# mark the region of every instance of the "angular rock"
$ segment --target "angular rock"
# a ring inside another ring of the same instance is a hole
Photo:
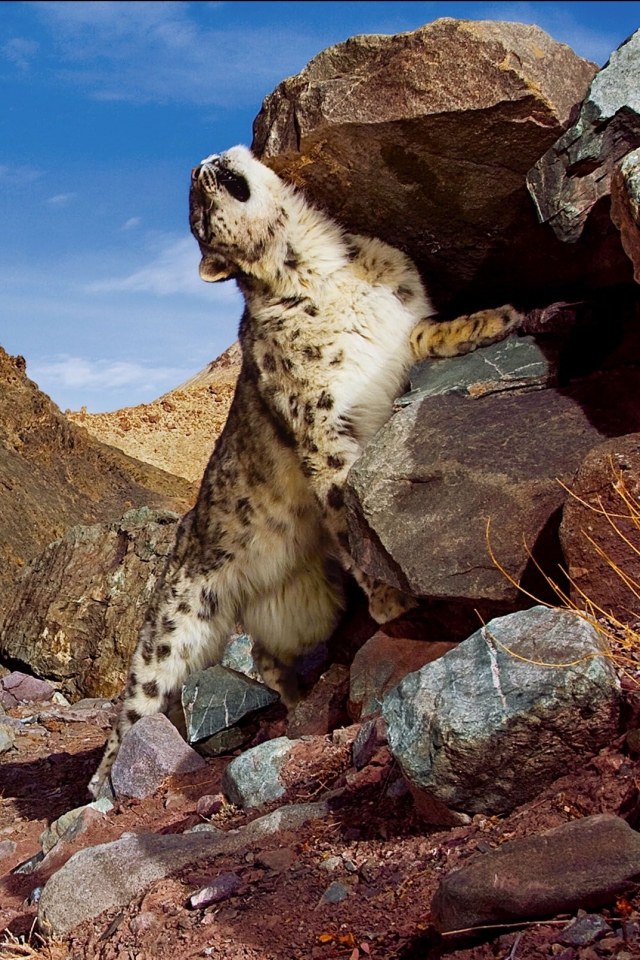
[[[383,707],[389,745],[415,795],[425,801],[420,813],[427,819],[431,802],[434,822],[448,810],[489,814],[504,813],[533,798],[539,791],[615,738],[618,732],[621,687],[607,652],[595,628],[570,611],[536,607],[492,621],[439,660],[406,677],[385,699]]]
[[[456,646],[453,642],[431,642],[390,638],[380,631],[366,643],[356,655],[351,666],[348,711],[352,720],[361,721],[380,714],[382,702],[386,694],[408,674],[437,659]]]
[[[559,242],[540,227],[524,183],[527,171],[567,128],[572,107],[581,101],[597,68],[535,26],[512,23],[464,21],[445,18],[412,32],[391,36],[357,36],[320,52],[297,76],[286,79],[266,99],[254,125],[253,151],[284,178],[302,187],[309,198],[355,232],[375,235],[404,250],[417,262],[438,307],[463,313],[468,304],[497,305],[563,282],[572,271],[572,260]]]
[[[12,749],[15,743],[15,733],[12,727],[4,723],[0,723],[0,754],[5,753]]]
[[[291,740],[306,736],[323,736],[348,722],[347,701],[349,690],[349,668],[340,664],[333,664],[319,679],[305,699],[300,702],[289,715],[287,726],[287,735]]]
[[[262,682],[260,673],[254,662],[252,654],[252,639],[246,634],[236,634],[231,637],[221,661],[221,666],[245,675],[251,679]]]
[[[0,860],[6,859],[14,855],[17,849],[17,842],[9,839],[5,839],[0,841]]]
[[[97,800],[69,811],[64,814],[52,823],[49,828],[40,835],[40,842],[45,856],[61,840],[70,841],[79,836],[94,819],[109,812],[113,807],[113,803],[105,796]]]
[[[217,794],[213,795],[205,795],[199,798],[196,805],[196,812],[201,816],[208,818],[219,812],[222,808],[224,803],[224,799],[221,794]]]
[[[628,153],[619,164],[612,175],[611,188],[611,218],[621,234],[621,241],[623,248],[633,265],[635,282],[640,283],[640,148]]]
[[[172,546],[179,517],[175,513],[142,508],[128,511],[118,522],[73,527],[25,567],[24,573],[8,607],[0,632],[0,653],[26,664],[38,675],[62,681],[62,688],[75,700],[80,694],[90,698],[114,696],[122,690],[130,660],[156,580],[161,573]]]
[[[117,841],[83,849],[70,858],[64,866],[47,881],[39,903],[38,920],[40,928],[48,934],[63,936],[84,921],[93,919],[107,909],[126,905],[154,882],[201,858],[230,853],[247,848],[262,838],[286,830],[298,830],[309,821],[326,817],[329,811],[326,803],[292,805],[257,819],[232,834],[204,833],[173,835],[141,834],[126,833]]]
[[[473,398],[514,389],[531,388],[549,385],[555,383],[557,371],[554,364],[530,336],[512,337],[474,352],[460,365],[460,357],[418,363],[410,371],[410,390],[396,401],[396,409],[429,397],[453,394]]]
[[[26,365],[23,357],[11,357],[0,347],[0,621],[6,603],[13,600],[14,582],[25,562],[39,555],[51,541],[58,539],[72,525],[114,521],[130,507],[147,506],[183,512],[193,501],[196,492],[189,482],[127,456],[120,451],[96,441],[86,430],[71,423],[26,375]],[[0,630],[0,653],[12,633]],[[49,587],[43,580],[41,587],[46,593]],[[20,629],[19,618],[12,629]]]
[[[495,605],[484,610],[485,618],[522,603],[519,593],[492,561],[487,545],[487,521],[491,520],[491,544],[497,559],[513,578],[540,599],[548,600],[548,587],[537,573],[527,548],[555,580],[562,560],[557,533],[561,507],[567,495],[558,480],[569,483],[588,451],[607,437],[618,436],[638,428],[640,405],[634,368],[601,372],[566,387],[485,396],[474,400],[455,395],[431,397],[401,410],[379,431],[350,472],[345,493],[352,555],[360,569],[417,597],[455,601],[458,610],[473,610],[481,600]],[[461,356],[456,362],[463,368],[470,358]]]
[[[263,684],[218,664],[208,669],[191,674],[182,689],[182,704],[187,727],[187,734],[189,742],[193,743],[211,736],[234,725],[240,719],[275,702],[279,695]]]
[[[607,814],[600,814],[567,823],[539,835],[507,842],[443,878],[433,899],[431,909],[432,922],[440,933],[471,927],[545,917],[582,908],[592,909],[607,904],[634,885],[640,875],[640,837],[620,818]]]
[[[638,528],[632,517],[637,509],[637,495],[640,482],[640,432],[601,443],[589,452],[570,485],[572,493],[564,505],[560,537],[570,576],[575,585],[572,591],[572,600],[583,608],[587,599],[603,610],[626,623],[637,618],[638,601],[632,584],[640,582],[640,559],[634,546],[638,541]],[[629,500],[629,506],[625,502],[625,495]]]
[[[246,731],[238,727],[231,727],[216,734],[196,744],[197,752],[204,756],[212,757],[219,756],[233,751],[241,747],[251,736],[251,731]]]
[[[587,914],[577,918],[558,935],[557,941],[567,946],[581,947],[589,945],[613,932],[613,928],[607,923],[603,917],[597,914]]]
[[[537,206],[541,221],[550,223],[556,234],[566,242],[575,242],[581,235],[591,210],[599,200],[609,194],[611,177],[616,163],[630,151],[640,146],[640,102],[637,79],[640,68],[640,29],[613,52],[606,66],[596,74],[582,103],[575,122],[535,165],[527,177],[528,188]]]
[[[222,778],[222,789],[231,802],[244,808],[256,806],[277,799],[285,794],[286,789],[280,778],[280,773],[288,755],[295,746],[295,742],[286,737],[281,737],[263,743],[246,751],[228,764]]]
[[[158,714],[139,719],[125,736],[111,773],[111,783],[116,796],[142,799],[155,793],[165,778],[198,770],[205,766],[205,762],[182,738],[176,729],[164,715]]]
[[[329,904],[334,904],[342,902],[349,896],[349,887],[337,881],[333,881],[327,888],[323,894],[322,898],[322,902]]]
[[[189,899],[189,904],[192,909],[204,908],[214,903],[222,901],[230,897],[242,887],[243,883],[242,879],[236,874],[229,871],[225,871],[220,873],[211,884],[192,895]]]
[[[21,702],[39,702],[51,700],[55,692],[54,688],[47,682],[19,671],[15,671],[0,679],[0,702],[6,708],[17,706]]]
[[[380,748],[387,745],[386,724],[381,716],[363,723],[352,745],[352,755],[354,766],[359,770],[366,766]]]

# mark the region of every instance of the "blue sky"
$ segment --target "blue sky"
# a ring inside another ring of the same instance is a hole
[[[9,352],[26,356],[28,374],[63,408],[107,410],[151,400],[200,369],[234,341],[241,303],[233,284],[206,285],[197,278],[198,251],[186,224],[189,169],[203,157],[238,142],[251,143],[251,124],[264,98],[282,78],[297,72],[321,49],[357,33],[392,33],[409,30],[442,16],[534,22],[584,56],[601,63],[640,23],[640,2],[309,2],[59,2],[4,2],[0,8],[0,344]]]

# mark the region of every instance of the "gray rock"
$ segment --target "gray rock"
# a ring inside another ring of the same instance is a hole
[[[182,690],[182,702],[187,728],[188,742],[198,742],[232,726],[240,719],[275,702],[278,698],[277,694],[263,684],[220,665],[216,665],[206,670],[197,672],[189,677]]]
[[[215,757],[236,750],[244,744],[252,733],[244,731],[238,727],[231,727],[195,744],[198,753],[204,756]]]
[[[22,702],[38,702],[51,700],[56,689],[50,683],[16,670],[0,679],[0,702],[7,708],[13,707]]]
[[[15,743],[15,733],[11,726],[4,723],[0,723],[0,754],[6,753],[14,747]]]
[[[185,830],[184,833],[210,833],[222,835],[223,831],[221,829],[210,823],[199,823],[194,826]]]
[[[349,896],[349,888],[338,881],[333,881],[325,891],[322,897],[322,901],[326,903],[333,904],[342,902]]]
[[[546,917],[580,908],[592,909],[609,903],[635,883],[640,875],[640,837],[620,818],[607,814],[600,814],[567,823],[539,835],[504,843],[498,848],[480,856],[444,877],[432,901],[431,912],[433,925],[441,933],[477,926]]]
[[[280,778],[280,772],[288,755],[296,743],[284,736],[263,743],[246,751],[230,763],[224,771],[222,782],[223,791],[234,804],[244,807],[253,807],[282,797],[286,790]]]
[[[163,714],[141,718],[126,734],[111,772],[111,781],[116,796],[142,799],[155,793],[166,777],[194,771],[204,767],[204,761],[182,738],[176,729]]]
[[[387,744],[386,727],[382,717],[377,717],[363,723],[352,745],[352,755],[354,766],[359,770],[366,766],[370,761],[378,749]]]
[[[156,881],[202,858],[225,855],[245,849],[260,839],[283,830],[299,830],[306,822],[328,816],[328,806],[324,803],[292,805],[255,820],[236,832],[227,834],[207,833],[172,835],[142,834],[125,834],[117,841],[81,850],[69,859],[47,882],[39,903],[38,920],[40,928],[49,935],[63,936],[84,921],[93,919],[105,910],[126,905]]]
[[[258,669],[254,662],[252,654],[252,639],[246,634],[236,634],[231,637],[221,661],[221,666],[242,674],[258,682],[262,682],[262,678]]]
[[[640,73],[640,30],[636,32],[614,52],[605,67],[595,76],[574,123],[532,168],[527,177],[527,185],[536,205],[540,221],[550,224],[557,237],[572,244],[579,240],[594,207],[610,195],[611,178],[618,161],[640,145],[640,103],[637,78]],[[618,281],[625,279],[623,267],[630,275],[629,264],[617,256]],[[596,234],[591,243],[603,253],[603,236]]]
[[[494,620],[439,660],[406,677],[382,704],[389,745],[414,793],[435,805],[435,823],[442,808],[469,813],[504,813],[533,798],[539,791],[618,735],[620,688],[616,673],[596,630],[573,612],[538,607]]]
[[[0,841],[0,860],[2,860],[12,856],[17,849],[17,843],[10,839],[5,839]]]
[[[410,390],[396,401],[396,409],[426,398],[453,394],[465,397],[477,397],[513,389],[536,388],[554,383],[556,378],[555,364],[546,356],[531,336],[516,337],[512,336],[503,341],[475,351],[467,356],[463,364],[458,357],[433,361],[424,361],[414,366],[410,372]]]
[[[211,884],[203,888],[194,894],[189,898],[189,904],[192,909],[197,909],[204,908],[214,903],[228,899],[242,887],[243,882],[237,874],[229,871],[226,871],[219,874]]]
[[[546,572],[557,579],[561,556],[557,534],[561,507],[567,495],[558,480],[568,485],[589,450],[605,439],[633,431],[640,420],[640,400],[636,386],[637,373],[631,368],[596,374],[567,387],[525,392],[508,392],[472,400],[456,395],[429,397],[398,412],[376,435],[350,472],[345,493],[352,556],[359,567],[372,576],[413,595],[434,600],[456,601],[456,608],[472,610],[481,600],[495,605],[484,614],[490,616],[522,604],[521,594],[496,567],[487,548],[487,520],[491,519],[491,541],[496,557],[513,578],[538,596],[546,586],[538,580],[526,544]],[[458,358],[463,373],[470,357]]]
[[[564,945],[576,947],[587,946],[613,932],[612,928],[603,917],[597,914],[586,914],[567,926],[557,937],[558,942]]]
[[[574,272],[572,258],[556,237],[540,228],[524,184],[527,171],[566,129],[572,107],[583,99],[596,68],[534,26],[512,23],[462,21],[446,18],[397,36],[357,36],[321,52],[297,76],[286,79],[266,100],[255,122],[253,148],[258,156],[354,232],[376,235],[407,252],[418,263],[440,308],[462,301],[495,305],[513,300],[515,290],[538,294],[543,286],[556,284]]]

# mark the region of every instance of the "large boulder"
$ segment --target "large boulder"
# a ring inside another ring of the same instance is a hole
[[[561,509],[567,495],[559,480],[568,485],[589,450],[606,438],[631,432],[640,421],[640,406],[636,386],[637,373],[633,367],[603,371],[569,385],[540,389],[540,363],[535,365],[530,391],[519,376],[517,390],[505,390],[505,383],[478,382],[477,357],[472,355],[449,361],[459,370],[454,381],[440,375],[441,361],[425,365],[417,401],[397,412],[375,437],[349,474],[346,496],[352,553],[360,569],[417,597],[455,604],[458,611],[485,601],[484,616],[506,611],[519,603],[518,583],[543,600],[551,599],[528,551],[557,580],[563,561],[558,538]],[[501,573],[489,552],[486,527],[490,520],[490,541],[496,558],[513,580]],[[467,372],[475,389],[461,387]]]
[[[571,611],[537,607],[491,621],[449,653],[406,677],[382,702],[389,746],[411,788],[422,816],[435,823],[457,822],[461,814],[507,814],[614,739],[618,732],[620,709],[620,686],[608,651],[595,628]]]
[[[639,528],[638,492],[640,488],[640,434],[636,433],[599,444],[585,458],[570,486],[571,493],[564,506],[560,534],[561,542],[572,584],[572,598],[578,606],[585,607],[589,601],[601,610],[624,622],[638,619],[637,586],[640,582]]]
[[[640,71],[640,29],[615,51],[606,65],[595,77],[572,125],[532,168],[527,177],[528,186],[537,208],[540,220],[549,224],[559,239],[572,244],[578,243],[586,232],[601,263],[599,273],[608,275],[608,282],[621,282],[632,278],[629,262],[619,257],[611,231],[606,229],[606,220],[610,206],[611,181],[618,162],[631,151],[640,146],[640,92],[638,82]],[[585,230],[592,220],[592,230]]]
[[[22,357],[11,357],[0,347],[0,621],[4,604],[13,593],[12,584],[24,563],[38,555],[50,542],[59,538],[74,524],[91,524],[116,520],[129,508],[144,506],[183,512],[193,501],[196,492],[189,482],[136,460],[91,438],[86,430],[71,423],[26,375],[26,366]]]
[[[614,171],[611,182],[611,218],[620,232],[622,245],[633,265],[635,282],[640,283],[640,147],[626,155]]]
[[[26,565],[13,593],[0,628],[0,655],[26,666],[38,676],[60,681],[64,692],[73,699],[81,697],[112,697],[122,690],[130,660],[152,591],[172,547],[179,517],[175,513],[142,508],[128,512],[117,522],[73,527]]]
[[[549,229],[540,226],[526,188],[526,173],[567,128],[574,106],[582,100],[597,68],[535,26],[516,23],[462,21],[446,18],[397,36],[357,36],[321,52],[298,75],[282,82],[266,99],[254,125],[253,151],[280,175],[303,188],[308,197],[355,232],[373,234],[406,251],[419,265],[438,307],[459,312],[469,304],[494,305],[524,296],[539,297],[574,273],[574,250],[570,255]],[[583,261],[579,262],[580,278],[591,281]]]

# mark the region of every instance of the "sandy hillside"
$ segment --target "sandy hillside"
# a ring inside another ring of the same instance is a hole
[[[190,379],[153,402],[102,414],[90,414],[85,411],[67,413],[68,418],[84,427],[96,438],[119,449],[132,456],[192,481],[199,481],[217,438],[226,420],[240,367],[240,349],[237,341],[218,358]]]

